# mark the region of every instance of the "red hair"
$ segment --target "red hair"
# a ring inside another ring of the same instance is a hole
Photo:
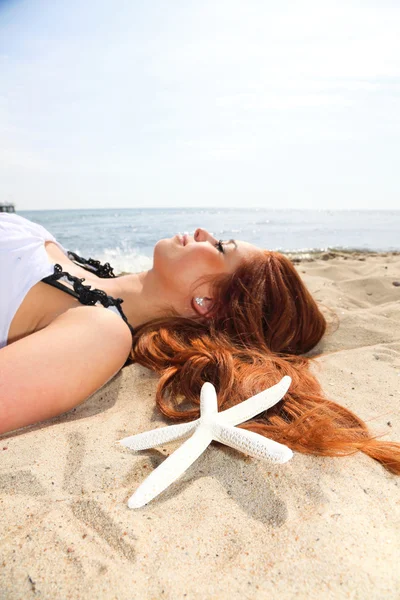
[[[213,383],[217,390],[219,409],[225,409],[242,401],[277,382],[285,375],[292,377],[292,383],[285,397],[278,405],[241,426],[281,442],[298,452],[328,456],[340,456],[362,451],[378,461],[391,472],[400,474],[400,443],[379,441],[371,434],[363,421],[349,410],[324,397],[320,385],[308,368],[312,359],[301,356],[316,345],[326,331],[326,321],[290,260],[277,252],[265,252],[256,258],[243,261],[234,273],[221,276],[213,281],[213,305],[206,317],[193,319],[176,316],[156,319],[137,328],[133,342],[132,359],[161,375],[156,394],[156,403],[163,414],[173,419],[184,420],[198,418],[200,390],[205,380]]]

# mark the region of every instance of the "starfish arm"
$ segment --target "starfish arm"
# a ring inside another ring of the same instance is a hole
[[[266,459],[276,463],[284,463],[291,459],[293,455],[292,450],[286,446],[254,432],[230,426],[222,425],[215,425],[213,433],[213,439],[251,456],[255,458]]]
[[[244,401],[239,404],[219,413],[219,422],[224,424],[235,425],[242,423],[261,413],[274,405],[282,399],[288,390],[292,380],[289,376],[285,376],[275,385]]]
[[[155,447],[176,439],[190,435],[197,425],[199,420],[195,420],[195,421],[163,427],[124,438],[118,441],[120,444],[135,451],[143,450]]]
[[[158,466],[142,483],[128,501],[129,508],[140,508],[149,502],[163,491],[181,475],[205,450],[212,440],[210,433],[203,428],[199,427],[192,436]]]
[[[200,412],[201,416],[216,414],[218,411],[217,394],[214,385],[209,382],[205,382],[201,388],[200,399]]]

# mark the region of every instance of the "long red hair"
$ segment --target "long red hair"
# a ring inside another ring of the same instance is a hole
[[[378,461],[391,472],[400,474],[400,443],[380,441],[372,435],[363,421],[349,410],[324,397],[320,385],[309,369],[311,359],[301,356],[316,345],[326,331],[326,320],[289,259],[279,253],[266,251],[259,257],[243,261],[235,273],[221,276],[213,281],[213,305],[206,318],[190,319],[178,316],[156,319],[139,327],[134,335],[132,357],[134,361],[160,374],[156,397],[157,405],[163,414],[175,420],[193,419],[199,417],[199,401],[201,385],[206,381],[213,383],[217,390],[219,410],[228,408],[275,384],[285,375],[292,377],[292,383],[283,400],[276,406],[241,426],[281,442],[298,452],[328,456],[350,455],[360,450]]]

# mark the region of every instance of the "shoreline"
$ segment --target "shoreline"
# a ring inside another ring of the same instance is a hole
[[[281,252],[295,263],[306,262],[312,262],[318,260],[326,261],[338,258],[341,258],[345,260],[354,259],[364,261],[370,257],[395,257],[400,256],[400,250],[377,251],[357,249],[344,249],[328,248],[326,250],[296,251]]]

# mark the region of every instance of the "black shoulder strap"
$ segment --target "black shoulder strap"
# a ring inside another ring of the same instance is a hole
[[[120,315],[129,328],[133,336],[134,330],[129,323],[121,307],[123,300],[120,298],[116,298],[109,296],[102,290],[96,288],[92,289],[90,285],[84,285],[82,282],[86,280],[70,275],[68,272],[64,272],[59,264],[54,264],[54,273],[42,279],[43,282],[59,289],[78,299],[81,304],[86,305],[93,306],[100,302],[103,307],[107,308],[112,306],[116,307]],[[71,289],[59,280],[63,279],[73,284]]]
[[[114,278],[115,276],[113,269],[108,262],[103,265],[97,260],[91,258],[87,259],[81,257],[72,251],[68,251],[67,254],[70,259],[86,270],[95,274],[100,278]]]

